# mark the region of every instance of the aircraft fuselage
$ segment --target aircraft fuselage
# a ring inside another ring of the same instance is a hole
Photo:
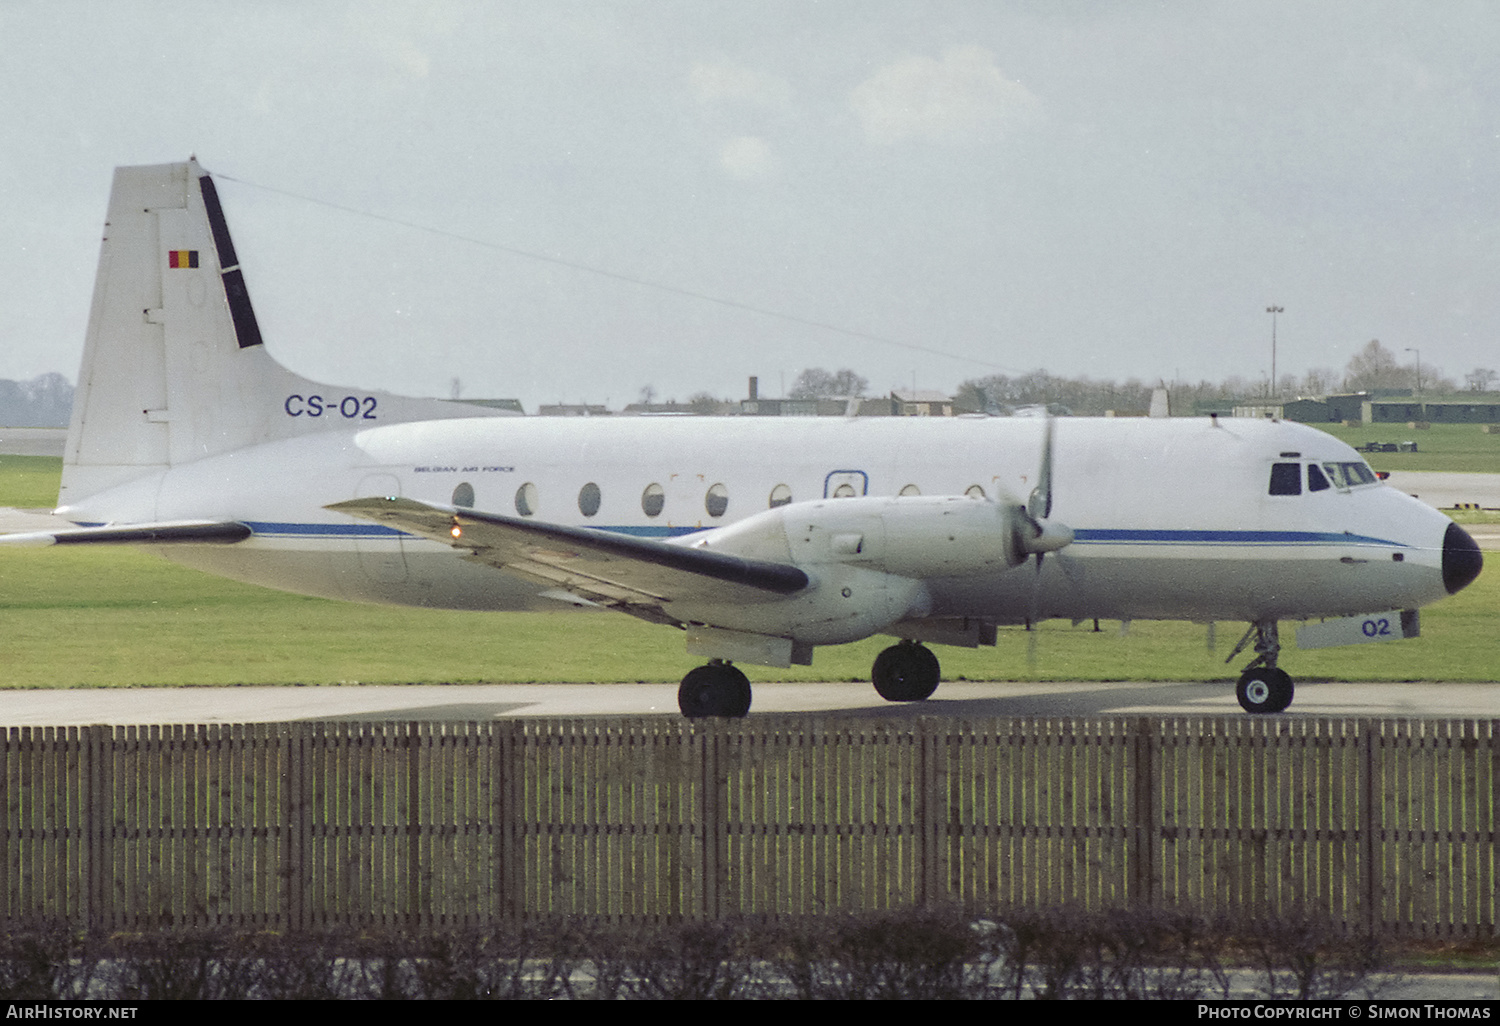
[[[780,503],[837,502],[836,496],[970,496],[978,502],[1018,502],[1034,487],[1044,422],[1026,418],[616,418],[482,418],[395,424],[299,436],[179,466],[92,498],[67,512],[80,523],[227,517],[249,525],[255,534],[241,546],[165,549],[172,558],[208,571],[281,589],[335,598],[466,609],[557,609],[569,603],[541,596],[550,590],[467,562],[452,548],[326,511],[329,503],[359,497],[395,495],[649,537],[678,538],[728,526]],[[1378,482],[1309,489],[1306,466],[1364,464],[1354,450],[1320,431],[1287,422],[1181,419],[1058,419],[1053,514],[1074,530],[1073,543],[1045,565],[1036,599],[1041,617],[1212,620],[1304,619],[1418,606],[1445,596],[1442,564],[1447,517]],[[931,617],[968,616],[1015,624],[1030,617],[1034,568],[1028,562],[1000,570],[978,566],[924,581]],[[1273,466],[1298,464],[1299,494],[1269,494]],[[880,561],[869,548],[842,561],[853,566]]]

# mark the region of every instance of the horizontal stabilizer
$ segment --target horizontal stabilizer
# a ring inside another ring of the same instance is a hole
[[[16,533],[0,535],[0,544],[21,547],[40,547],[71,544],[231,544],[248,538],[253,533],[249,527],[241,523],[229,521],[177,521],[147,524],[121,525],[62,529],[54,531]]]
[[[418,536],[472,551],[474,560],[560,586],[570,593],[641,614],[637,606],[659,607],[668,602],[696,600],[761,602],[796,593],[808,587],[809,579],[801,569],[785,564],[747,559],[708,550],[588,528],[570,527],[399,498],[367,498],[336,503],[326,509],[394,527]]]

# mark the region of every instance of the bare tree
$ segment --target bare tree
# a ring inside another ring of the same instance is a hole
[[[1326,395],[1335,391],[1339,388],[1341,377],[1337,371],[1331,368],[1311,368],[1305,374],[1302,380],[1302,390],[1309,395]]]
[[[1376,339],[1371,341],[1351,358],[1346,368],[1345,387],[1352,391],[1366,391],[1410,387],[1414,376],[1412,370],[1398,365],[1395,356]]]
[[[700,391],[688,397],[686,401],[695,413],[701,415],[717,415],[725,405],[732,405],[732,400],[722,400],[705,391]]]
[[[863,395],[868,386],[868,380],[847,368],[832,373],[822,368],[806,368],[795,380],[787,397],[794,399],[809,399],[835,397],[847,397]]]
[[[1474,370],[1465,375],[1466,386],[1470,391],[1481,392],[1489,390],[1490,385],[1500,376],[1495,370],[1489,368],[1477,367]]]

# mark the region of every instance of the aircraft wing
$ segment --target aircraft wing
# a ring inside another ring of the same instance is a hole
[[[793,594],[809,586],[809,577],[792,565],[747,559],[693,547],[595,529],[570,527],[399,498],[366,498],[336,503],[326,509],[390,526],[415,535],[471,551],[471,559],[553,585],[575,595],[657,622],[678,622],[660,610],[667,602],[706,599],[718,602],[763,602]]]
[[[128,544],[207,543],[230,544],[249,538],[253,531],[244,524],[232,521],[171,521],[167,522],[58,529],[50,531],[13,533],[0,535],[0,544],[21,547],[40,547],[71,544]]]

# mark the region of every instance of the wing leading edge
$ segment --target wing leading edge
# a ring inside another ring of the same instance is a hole
[[[502,570],[518,573],[563,589],[569,593],[656,622],[679,623],[662,608],[672,602],[704,600],[719,602],[767,602],[795,594],[810,586],[809,575],[792,565],[748,559],[690,546],[634,537],[597,529],[562,526],[398,497],[357,499],[329,505],[326,509],[384,525],[471,552],[468,558]]]
[[[109,525],[0,535],[0,544],[21,547],[38,547],[73,544],[232,544],[249,538],[253,532],[246,524],[232,521],[174,521],[166,522],[117,526]]]

